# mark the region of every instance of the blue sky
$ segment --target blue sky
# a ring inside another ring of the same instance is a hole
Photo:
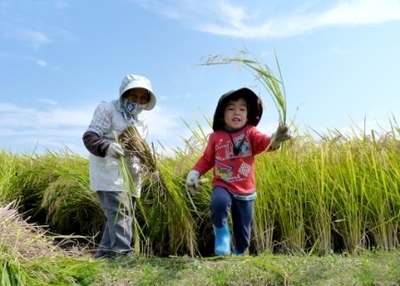
[[[258,129],[272,134],[278,124],[278,113],[267,92],[248,71],[234,65],[212,66],[201,66],[210,55],[232,56],[245,47],[277,73],[274,50],[279,60],[285,86],[289,118],[293,118],[298,108],[295,124],[299,127],[298,136],[308,129],[324,134],[333,129],[348,133],[353,127],[388,131],[391,116],[400,120],[400,0],[318,0],[280,1],[160,0],[69,1],[51,0],[0,0],[0,148],[15,152],[41,152],[46,149],[54,151],[66,148],[84,156],[88,154],[81,139],[91,119],[94,110],[99,101],[117,99],[120,81],[128,73],[140,74],[150,79],[158,101],[154,110],[146,113],[150,130],[148,140],[158,147],[159,141],[166,149],[184,146],[181,137],[188,139],[191,133],[184,122],[195,128],[197,121],[206,132],[210,131],[203,114],[212,116],[219,98],[225,92],[245,86],[251,88],[263,98],[265,105],[264,115]]]

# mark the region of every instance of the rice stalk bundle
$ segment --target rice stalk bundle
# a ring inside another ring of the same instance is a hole
[[[117,141],[123,148],[125,153],[129,153],[135,157],[139,159],[141,170],[141,174],[151,180],[151,185],[155,184],[160,189],[162,194],[167,193],[167,188],[165,183],[161,177],[160,172],[158,171],[156,158],[151,151],[148,145],[141,137],[137,130],[134,126],[127,126],[124,130],[119,136]],[[125,183],[128,189],[132,190],[136,190],[136,195],[134,194],[135,197],[139,198],[141,193],[137,190],[138,186],[130,171],[130,168],[124,158],[121,158],[121,163],[122,171]]]
[[[116,140],[123,148],[125,153],[129,153],[138,158],[144,175],[150,179],[150,185],[146,187],[146,197],[136,202],[143,217],[148,238],[142,237],[149,242],[155,252],[174,254],[188,251],[193,257],[197,250],[195,226],[190,211],[186,206],[187,198],[181,190],[181,183],[180,178],[163,164],[158,165],[155,155],[151,151],[147,143],[143,140],[134,126],[128,126]],[[125,160],[121,157],[121,164],[124,180],[131,181],[126,183],[132,186],[134,180],[130,174],[129,169]],[[139,235],[144,236],[143,231],[139,234],[136,234],[136,239]],[[138,227],[137,217],[135,215],[135,223]]]
[[[119,137],[119,140],[125,152],[131,153],[140,160],[141,165],[150,173],[157,171],[156,160],[151,151],[148,145],[140,136],[138,132],[134,126],[128,126],[122,133]]]

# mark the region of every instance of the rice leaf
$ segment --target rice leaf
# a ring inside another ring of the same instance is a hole
[[[278,112],[280,124],[286,124],[287,118],[287,110],[285,90],[281,70],[276,52],[275,53],[275,59],[278,70],[278,75],[274,74],[268,65],[259,60],[254,54],[245,49],[240,51],[234,56],[230,57],[219,55],[211,55],[202,65],[223,65],[235,63],[251,72],[255,77],[265,88],[271,97]],[[252,58],[250,59],[246,58],[249,54]]]

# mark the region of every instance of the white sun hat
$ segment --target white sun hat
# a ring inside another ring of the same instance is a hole
[[[155,106],[156,102],[156,98],[152,90],[150,80],[140,75],[129,74],[124,77],[120,86],[119,92],[120,96],[121,97],[127,90],[135,88],[143,88],[148,90],[150,96],[149,101],[145,106],[143,109],[146,110],[152,110]]]

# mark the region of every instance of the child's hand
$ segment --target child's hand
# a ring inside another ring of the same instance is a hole
[[[186,189],[190,191],[193,196],[196,195],[199,189],[199,172],[195,170],[191,170],[188,174],[187,177],[185,187],[186,185]]]
[[[120,156],[124,156],[124,150],[122,148],[120,144],[115,143],[111,143],[108,148],[106,154],[107,152],[107,156],[113,157],[115,158],[119,158]]]
[[[276,131],[272,136],[271,144],[271,148],[275,149],[279,148],[282,142],[286,141],[291,139],[292,137],[289,130],[288,126],[285,124],[279,124],[279,125]]]

